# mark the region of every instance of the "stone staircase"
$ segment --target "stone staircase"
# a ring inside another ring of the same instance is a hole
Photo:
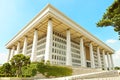
[[[88,73],[77,75],[69,76],[56,78],[42,79],[34,79],[37,80],[120,80],[120,76],[119,76],[117,71],[102,71],[100,72],[96,72]]]
[[[115,77],[120,76],[117,71],[101,71],[100,73],[98,72],[99,73],[95,72],[97,74],[92,73],[94,74],[90,73],[92,74],[87,73],[90,75],[81,76],[83,77],[80,78],[85,79],[98,78],[104,78],[111,77]]]
[[[86,68],[78,67],[74,67],[73,70],[73,76],[76,75],[83,75],[85,76],[81,76],[81,78],[86,78],[84,79],[89,78],[100,78],[109,77],[113,77],[120,76],[120,73],[119,75],[118,71],[113,70],[111,71],[107,71],[99,69]],[[84,74],[85,74],[86,75],[84,75]],[[88,75],[87,76],[87,74],[88,74]]]
[[[73,70],[73,75],[76,75],[88,73],[99,72],[104,71],[100,69],[85,68],[79,67],[74,67]]]

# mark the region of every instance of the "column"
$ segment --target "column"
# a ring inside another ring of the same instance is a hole
[[[99,47],[97,47],[97,51],[98,61],[98,67],[101,68],[102,68],[101,62],[101,58],[100,51]]]
[[[110,54],[111,65],[111,69],[114,70],[114,65],[113,61],[112,54]]]
[[[67,46],[66,53],[66,65],[71,66],[72,66],[72,62],[71,53],[71,43],[70,30],[67,30],[66,35],[67,40],[66,38],[67,43],[66,48]]]
[[[32,48],[31,61],[34,62],[36,61],[37,47],[38,35],[38,33],[37,28],[34,32],[34,36]]]
[[[10,60],[14,55],[15,53],[15,46],[13,46],[11,52]]]
[[[20,50],[20,43],[19,41],[17,45],[17,49],[16,53],[19,54]]]
[[[9,49],[8,58],[7,62],[11,61],[10,60],[11,53],[11,49]]]
[[[27,51],[27,36],[25,36],[23,48],[22,54],[26,55]]]
[[[104,70],[107,70],[107,68],[105,56],[105,51],[103,49],[102,55],[103,53],[103,58]]]
[[[84,48],[84,42],[82,36],[80,39],[80,51],[81,61],[81,65],[82,67],[86,67],[86,58]]]
[[[108,51],[107,53],[107,57],[108,65],[108,69],[111,70],[110,67],[111,67],[110,63],[110,59]]]
[[[45,62],[49,61],[47,60],[51,61],[51,57],[52,49],[52,41],[53,29],[52,20],[50,18],[48,22],[47,32],[46,43],[45,56]]]
[[[90,56],[91,64],[91,68],[95,68],[94,56],[93,51],[93,46],[91,42],[90,45]]]

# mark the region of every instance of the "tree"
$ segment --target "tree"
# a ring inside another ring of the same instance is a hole
[[[41,73],[43,75],[45,75],[46,69],[47,71],[46,66],[44,61],[42,61],[38,63],[37,66],[37,71]]]
[[[115,0],[112,4],[112,5],[108,7],[108,8],[104,14],[101,20],[98,21],[97,26],[100,27],[105,27],[110,26],[114,27],[114,31],[118,32],[119,38],[120,41],[120,0]]]
[[[2,67],[3,69],[3,73],[6,77],[7,76],[11,74],[11,65],[8,63],[4,63]]]
[[[3,68],[3,66],[0,66],[0,74],[3,74],[4,73]]]
[[[24,77],[28,77],[35,76],[37,73],[37,64],[39,63],[36,62],[34,63],[32,63],[28,66],[22,67],[22,74]]]
[[[22,54],[18,54],[14,56],[13,57],[10,61],[13,68],[14,66],[14,70],[17,72],[15,73],[17,76],[18,77],[22,76],[22,72],[21,68],[30,64],[30,57],[26,56],[25,56]]]
[[[116,70],[120,70],[120,67],[116,66],[115,69]]]

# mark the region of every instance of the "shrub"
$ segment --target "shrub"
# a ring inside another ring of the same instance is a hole
[[[0,77],[5,77],[5,74],[0,74]]]
[[[116,70],[120,70],[120,67],[116,66],[115,69]]]
[[[72,75],[72,69],[67,67],[59,66],[53,66],[49,64],[49,61],[46,65],[44,62],[39,62],[41,63],[37,63],[37,71],[47,77],[53,77],[51,76],[56,77],[68,76]]]
[[[3,74],[4,73],[3,68],[3,66],[0,66],[0,74]]]
[[[57,66],[48,66],[47,73],[45,76],[48,77],[52,76],[57,77],[69,76],[72,75],[72,69],[67,67]]]
[[[47,67],[44,63],[45,62],[41,62],[37,64],[37,71],[43,75],[45,75],[45,73],[47,70],[46,71]]]
[[[3,65],[3,69],[4,73],[2,74],[5,74],[6,77],[11,74],[11,65],[8,63],[4,63]]]
[[[35,76],[37,74],[37,70],[36,65],[38,64],[34,63],[32,63],[28,66],[22,67],[22,76],[24,77],[28,77]]]

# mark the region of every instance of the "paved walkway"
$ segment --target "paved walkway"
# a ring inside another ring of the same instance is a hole
[[[76,79],[79,80],[120,80],[120,76],[118,77],[114,77],[102,78],[98,78],[86,79]]]

